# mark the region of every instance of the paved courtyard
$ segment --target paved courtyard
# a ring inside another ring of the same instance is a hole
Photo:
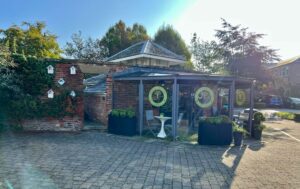
[[[293,122],[284,122],[280,123],[268,123],[269,127],[264,134],[264,138],[262,143],[255,141],[248,140],[243,148],[231,147],[202,146],[148,139],[136,137],[132,138],[121,137],[97,132],[83,132],[78,134],[58,133],[25,133],[0,135],[0,188],[26,188],[30,189],[41,188],[139,188],[300,188],[300,142],[290,137],[291,136],[300,137],[300,125]],[[282,133],[290,133],[290,136]]]

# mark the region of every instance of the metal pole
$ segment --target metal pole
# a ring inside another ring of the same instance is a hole
[[[230,87],[230,91],[229,95],[230,93],[229,100],[230,101],[229,108],[229,116],[231,120],[233,120],[234,108],[235,91],[235,80],[233,80]]]
[[[172,92],[172,133],[174,141],[176,137],[177,121],[177,107],[178,109],[177,104],[177,98],[178,100],[177,95],[178,97],[177,90],[177,79],[175,78],[173,83]]]
[[[144,81],[140,80],[139,87],[139,130],[140,136],[142,135],[143,127],[143,117],[144,101],[144,87],[143,82]]]
[[[248,125],[250,134],[251,136],[252,131],[252,124],[253,114],[254,98],[254,87],[255,81],[253,81],[252,85],[251,83],[250,94],[250,106],[249,115],[249,119],[248,123],[249,121],[249,127]]]

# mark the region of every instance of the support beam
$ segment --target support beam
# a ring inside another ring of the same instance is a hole
[[[249,118],[249,122],[248,120],[249,126],[248,126],[250,134],[252,133],[252,122],[253,116],[254,100],[254,89],[255,81],[253,81],[252,85],[251,83],[250,94],[250,103]]]
[[[173,83],[172,92],[172,135],[174,140],[175,140],[177,133],[177,128],[178,112],[178,88],[177,79],[175,78]]]
[[[229,97],[229,116],[231,120],[233,120],[234,108],[235,91],[235,80],[233,80],[230,86]]]
[[[139,130],[140,136],[142,135],[143,127],[143,117],[144,101],[144,87],[143,82],[144,81],[140,80],[139,87]]]

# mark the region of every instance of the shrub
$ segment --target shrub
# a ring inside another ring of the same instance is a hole
[[[265,129],[267,127],[265,125],[261,124],[255,124],[253,128],[255,130],[261,131]]]
[[[299,122],[300,122],[300,114],[294,114],[294,121]]]
[[[212,124],[228,123],[231,123],[231,121],[228,116],[222,115],[221,116],[213,117],[205,117],[200,119],[200,122],[206,122]]]
[[[276,112],[275,115],[283,119],[292,120],[294,120],[295,116],[295,114],[287,112]]]
[[[255,114],[254,112],[254,121],[260,123],[261,121],[265,121],[265,119],[264,115],[260,112],[256,112]]]
[[[238,123],[232,122],[233,128],[233,132],[239,132],[243,134],[244,135],[246,135],[248,133],[247,130],[246,130],[242,127],[237,124]]]
[[[135,111],[133,109],[129,108],[127,109],[114,109],[111,111],[111,115],[113,116],[120,117],[128,117],[130,118],[135,117]]]

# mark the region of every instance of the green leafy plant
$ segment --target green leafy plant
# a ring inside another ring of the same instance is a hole
[[[111,111],[111,115],[117,117],[127,117],[131,118],[135,116],[135,111],[133,109],[129,108],[125,109],[114,109]]]
[[[294,120],[295,116],[295,114],[287,112],[276,112],[275,115],[283,119],[292,120]]]
[[[255,122],[259,122],[260,124],[261,121],[265,121],[265,119],[264,115],[260,112],[256,112],[255,114],[254,112],[254,120]]]
[[[253,128],[254,130],[261,131],[265,129],[267,127],[265,125],[261,124],[255,124]]]
[[[294,121],[296,122],[300,122],[300,114],[295,114],[294,117]]]
[[[244,135],[246,135],[248,133],[247,130],[237,124],[238,123],[232,122],[233,128],[233,132],[239,132],[243,134]]]
[[[216,124],[227,123],[231,123],[231,121],[228,116],[222,115],[221,116],[213,117],[208,117],[200,118],[200,122],[204,122],[212,124]]]

